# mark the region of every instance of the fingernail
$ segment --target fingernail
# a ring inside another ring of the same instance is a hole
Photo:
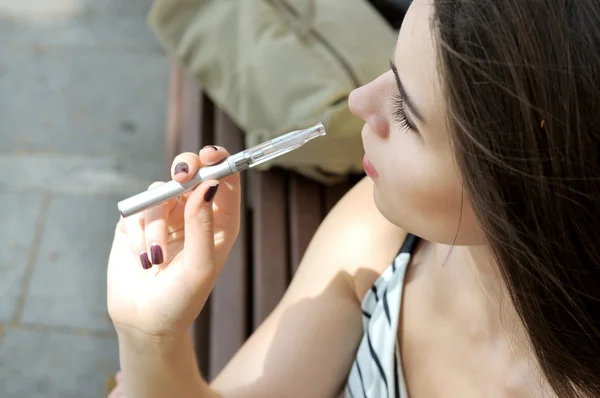
[[[175,167],[174,174],[184,173],[188,173],[189,171],[189,166],[184,162],[179,162]]]
[[[207,202],[211,202],[214,198],[217,192],[219,185],[219,184],[209,187],[205,194],[204,199]]]
[[[152,267],[152,263],[151,263],[147,253],[146,252],[142,252],[140,255],[140,259],[142,264],[143,269],[149,269]]]
[[[211,148],[215,150],[216,151],[218,151],[218,148],[214,145],[207,145],[202,148],[202,149],[210,147]]]
[[[158,264],[162,264],[164,260],[163,256],[163,252],[159,244],[151,244],[151,249],[152,263],[158,265]]]

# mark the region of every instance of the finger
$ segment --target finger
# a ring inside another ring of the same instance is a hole
[[[201,166],[199,156],[194,153],[188,152],[177,155],[174,160],[172,164],[171,171],[171,175],[174,180],[180,183],[184,183],[190,180],[197,172]]]
[[[144,216],[143,212],[139,212],[124,219],[125,227],[130,244],[131,249],[135,257],[138,258],[143,269],[147,269],[151,267],[151,263],[146,248],[146,244],[144,230]]]
[[[240,173],[236,173],[221,180],[220,181],[220,193],[215,200],[215,205],[223,215],[231,215],[237,219],[238,217],[241,197],[240,178]],[[210,145],[203,148],[202,149],[199,154],[199,159],[202,164],[209,165],[218,163],[230,155],[228,151],[223,147]]]
[[[212,203],[218,189],[219,185],[218,181],[210,180],[204,182],[192,192],[187,201],[184,212],[185,217],[185,221],[184,262],[184,266],[190,270],[188,272],[201,271],[204,276],[211,273],[214,262],[214,241],[213,214]]]
[[[177,199],[172,199],[153,207],[145,211],[144,221],[145,225],[144,233],[145,237],[145,245],[147,253],[149,253],[150,259],[153,265],[161,265],[167,257],[167,227],[169,210],[173,202]],[[151,185],[149,189],[153,188],[164,183],[162,182],[156,182]]]
[[[199,153],[199,159],[202,165],[213,165],[221,161],[230,154],[223,148],[219,146],[211,145],[207,145],[202,148]]]
[[[123,378],[122,371],[118,371],[115,375],[115,380],[117,384],[121,383],[123,380]]]

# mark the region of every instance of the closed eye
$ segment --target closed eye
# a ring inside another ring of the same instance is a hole
[[[399,92],[396,92],[393,97],[393,114],[395,122],[398,123],[401,129],[407,130],[405,132],[407,133],[411,131],[418,131],[414,125],[411,122],[407,116],[404,107],[404,102]]]
[[[407,113],[405,107],[408,108],[410,115],[414,115],[421,123],[426,123],[419,109],[415,105],[403,86],[395,64],[391,59],[390,61],[390,67],[393,72],[397,84],[398,90],[394,96],[394,114],[396,119],[402,126],[407,127],[414,131],[418,131],[418,130]]]

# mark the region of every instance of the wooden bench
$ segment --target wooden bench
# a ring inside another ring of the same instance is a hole
[[[327,187],[307,179],[296,173],[278,169],[265,172],[248,171],[243,173],[242,225],[239,237],[222,272],[205,308],[199,316],[192,330],[195,343],[197,358],[203,375],[210,380],[214,378],[250,335],[274,308],[284,293],[315,231],[326,214],[351,186],[363,176],[350,176],[346,182],[331,187]],[[168,118],[166,136],[166,164],[170,166],[175,155],[181,152],[197,152],[205,145],[212,144],[224,146],[233,154],[245,148],[243,132],[204,95],[193,79],[174,63],[171,69]]]

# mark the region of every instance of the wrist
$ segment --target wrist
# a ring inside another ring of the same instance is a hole
[[[173,350],[177,350],[183,341],[190,338],[188,331],[172,332],[168,333],[156,334],[149,333],[126,325],[115,325],[115,328],[120,346],[126,346],[133,350],[144,350],[144,352],[167,352]]]
[[[209,388],[201,377],[198,369],[190,335],[186,332],[179,336],[159,337],[127,332],[119,334],[119,346],[121,365],[125,377],[128,382],[124,384],[127,397],[163,397],[167,396],[188,397],[200,397],[207,396],[204,392]]]

